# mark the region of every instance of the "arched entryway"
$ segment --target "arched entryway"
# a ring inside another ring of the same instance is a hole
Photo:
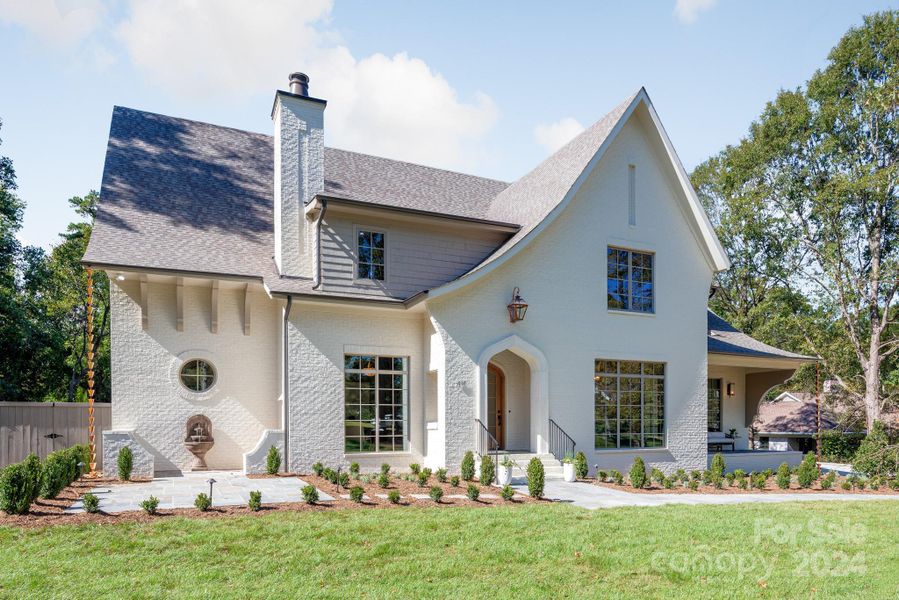
[[[504,450],[528,452],[546,452],[548,421],[547,367],[544,355],[535,347],[514,334],[492,344],[482,351],[478,364],[479,374],[479,392],[477,396],[476,415]]]

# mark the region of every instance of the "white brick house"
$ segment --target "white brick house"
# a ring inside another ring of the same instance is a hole
[[[131,445],[148,472],[190,469],[193,457],[185,446],[187,418],[202,414],[210,420],[214,445],[205,458],[210,468],[259,470],[271,444],[285,451],[284,469],[303,472],[313,463],[405,466],[413,461],[456,469],[466,450],[483,451],[492,437],[502,450],[559,456],[573,447],[601,468],[626,468],[637,453],[661,469],[705,467],[710,432],[738,432],[727,444],[747,449],[747,427],[763,394],[808,359],[753,341],[706,310],[712,278],[729,263],[646,94],[642,89],[522,178],[512,184],[324,147],[326,102],[308,96],[305,76],[293,75],[290,92],[277,91],[273,109],[274,137],[118,107],[113,112],[99,211],[84,263],[109,273],[112,291],[112,428],[107,449]],[[512,323],[508,306],[517,287],[528,306],[523,319]]]

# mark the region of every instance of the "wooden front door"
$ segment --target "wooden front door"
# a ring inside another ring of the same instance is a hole
[[[504,433],[505,382],[503,372],[493,364],[488,364],[487,393],[487,427],[489,431],[497,440],[501,449],[505,448]]]

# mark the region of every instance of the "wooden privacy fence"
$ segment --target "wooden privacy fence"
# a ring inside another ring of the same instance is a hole
[[[87,403],[0,402],[0,468],[24,459],[29,453],[33,452],[43,459],[51,452],[77,444],[88,444],[88,412]],[[111,428],[111,405],[107,403],[95,403],[95,423],[98,464],[102,456],[102,441],[99,432]]]

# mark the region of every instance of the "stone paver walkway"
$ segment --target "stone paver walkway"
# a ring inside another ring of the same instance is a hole
[[[90,490],[100,498],[100,509],[105,512],[112,513],[140,510],[140,502],[152,496],[159,498],[159,509],[186,508],[193,507],[196,496],[200,493],[209,493],[209,478],[216,479],[213,489],[213,506],[244,505],[248,502],[250,491],[262,491],[262,503],[302,502],[301,490],[306,484],[303,480],[293,477],[251,479],[237,471],[188,472],[181,477],[160,477],[149,482],[106,485]],[[80,499],[65,512],[84,512]],[[334,501],[333,497],[319,490],[319,501]]]
[[[563,481],[545,481],[545,498],[558,502],[562,502],[589,509],[607,508],[627,506],[659,506],[669,504],[685,504],[690,505],[709,504],[733,504],[755,502],[829,501],[899,500],[899,494],[875,494],[787,493],[706,494],[701,493],[679,494],[656,494],[634,493],[617,490],[582,482],[567,483]],[[512,485],[521,494],[528,494],[527,485]]]

